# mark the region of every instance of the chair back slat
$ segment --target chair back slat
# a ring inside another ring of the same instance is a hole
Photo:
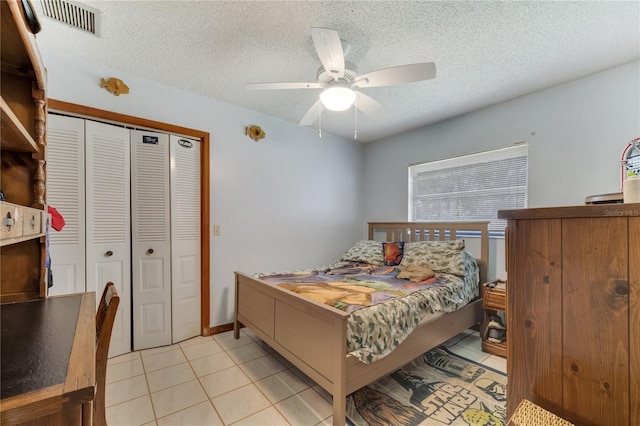
[[[105,394],[107,361],[108,359],[109,346],[114,322],[120,299],[113,283],[109,282],[105,287],[96,314],[96,392],[93,407],[93,424],[97,426],[106,426]]]

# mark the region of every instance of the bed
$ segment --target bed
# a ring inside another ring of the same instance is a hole
[[[347,395],[403,366],[423,353],[470,327],[480,323],[482,315],[481,298],[479,294],[472,301],[452,312],[430,316],[416,327],[401,344],[387,355],[370,363],[361,362],[357,357],[350,354],[347,346],[349,313],[308,298],[282,287],[270,284],[264,280],[241,272],[235,272],[235,302],[234,335],[238,339],[241,326],[245,326],[333,396],[333,425],[341,425],[345,423]],[[368,224],[368,240],[391,242],[444,241],[465,240],[465,251],[472,252],[477,264],[479,283],[486,282],[489,253],[488,222],[453,222],[441,223],[382,222]]]

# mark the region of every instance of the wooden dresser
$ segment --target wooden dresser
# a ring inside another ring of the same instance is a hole
[[[526,399],[576,424],[583,425],[640,425],[640,204],[610,204],[570,207],[529,209],[500,211],[497,217],[507,219],[507,271],[509,285],[507,289],[507,330],[508,416],[512,415],[521,400]]]

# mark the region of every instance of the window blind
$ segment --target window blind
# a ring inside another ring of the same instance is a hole
[[[528,201],[528,142],[523,142],[512,146],[441,160],[409,166],[409,221],[445,221],[490,220],[489,229],[493,235],[504,235],[506,221],[497,219],[497,211],[504,209],[526,208]]]

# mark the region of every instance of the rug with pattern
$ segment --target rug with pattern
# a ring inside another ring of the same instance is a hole
[[[444,347],[436,347],[395,372],[351,394],[347,400],[347,411],[348,423],[357,426],[397,425],[410,426],[439,426],[443,425],[488,426],[506,426],[506,375],[489,367],[455,354]]]

